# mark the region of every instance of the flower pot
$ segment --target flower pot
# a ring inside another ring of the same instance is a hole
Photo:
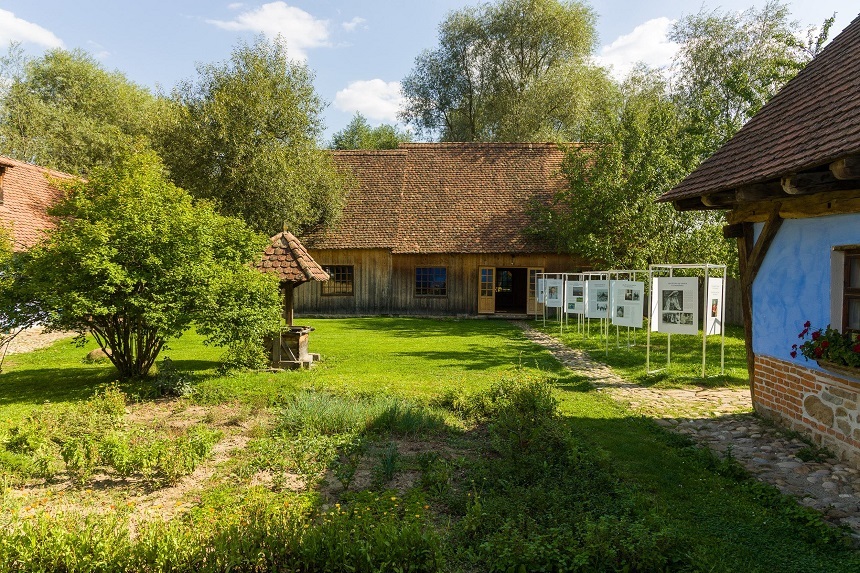
[[[856,381],[860,381],[860,368],[838,363],[832,362],[828,360],[816,360],[819,367],[826,371],[845,377],[852,379]]]

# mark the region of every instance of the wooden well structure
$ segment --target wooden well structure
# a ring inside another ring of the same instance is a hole
[[[294,289],[301,284],[312,281],[329,281],[329,274],[319,266],[296,237],[285,230],[272,237],[258,266],[262,271],[274,274],[279,278],[282,301],[282,315],[286,324],[280,331],[264,338],[271,368],[284,369],[309,368],[315,360],[319,360],[319,355],[308,353],[308,335],[314,329],[308,326],[297,326],[293,324],[293,303]]]

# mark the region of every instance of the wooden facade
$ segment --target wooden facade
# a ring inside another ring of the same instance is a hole
[[[524,314],[535,312],[534,287],[529,288],[528,280],[529,270],[540,272],[575,272],[589,269],[584,261],[570,255],[556,254],[443,253],[439,254],[393,254],[388,249],[309,249],[310,254],[323,268],[334,266],[353,266],[353,285],[352,294],[325,295],[321,284],[310,284],[296,290],[295,312],[300,315],[435,315]],[[479,308],[481,269],[493,269],[492,282],[494,295],[500,291],[498,270],[511,269],[513,274],[527,277],[513,285],[511,295],[517,299],[512,304],[496,306],[495,295],[491,307]],[[416,268],[446,268],[446,296],[416,296]]]
[[[309,232],[301,238],[313,258],[333,277],[327,284],[306,286],[296,291],[296,314],[315,315],[523,315],[536,312],[534,277],[537,272],[574,272],[591,269],[587,263],[576,256],[554,253],[555,243],[527,231],[533,222],[529,210],[536,203],[552,206],[555,196],[569,187],[561,169],[567,150],[554,143],[405,143],[395,150],[336,151],[332,156],[339,167],[350,172],[359,186],[349,196],[340,219],[330,227]]]

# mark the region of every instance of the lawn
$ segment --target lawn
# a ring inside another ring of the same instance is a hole
[[[504,321],[381,319],[312,320],[311,351],[323,354],[323,361],[312,371],[219,374],[219,350],[204,346],[193,332],[174,342],[166,352],[178,371],[160,376],[186,392],[185,397],[153,397],[151,382],[115,386],[110,365],[82,363],[86,351],[64,341],[44,350],[8,358],[0,382],[0,487],[0,571],[224,570],[407,571],[859,571],[860,556],[813,512],[748,478],[735,464],[715,458],[592,390],[583,378],[562,368],[546,351],[528,342],[518,327]],[[619,371],[636,373],[633,359],[625,355]],[[681,384],[678,374],[649,383]]]
[[[702,345],[702,336],[672,335],[670,357],[668,335],[661,333],[651,332],[651,374],[646,371],[647,334],[645,330],[610,326],[608,346],[597,320],[591,320],[591,325],[578,328],[573,321],[562,329],[557,320],[537,320],[532,322],[533,326],[560,339],[568,346],[585,350],[594,358],[611,366],[622,376],[641,385],[667,388],[696,386],[701,387],[727,386],[732,387],[748,387],[748,378],[742,326],[729,325],[726,330],[725,343],[725,371],[721,374],[721,336],[709,335],[706,347],[706,379],[701,377]],[[672,361],[667,365],[669,356]]]

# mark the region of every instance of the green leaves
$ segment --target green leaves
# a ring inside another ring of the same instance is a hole
[[[182,83],[173,93],[172,122],[167,122],[158,139],[158,148],[170,170],[173,181],[196,197],[211,200],[222,214],[243,218],[255,230],[272,235],[286,226],[295,234],[334,219],[340,211],[342,199],[350,182],[338,172],[329,154],[317,148],[321,127],[320,114],[324,106],[313,89],[313,74],[309,69],[289,59],[284,45],[277,41],[269,42],[261,38],[252,45],[240,44],[233,52],[229,61],[198,67],[198,81]]]
[[[413,70],[402,82],[402,91],[406,101],[400,117],[421,132],[438,135],[445,141],[515,141],[577,138],[585,117],[591,114],[608,82],[604,71],[590,64],[587,59],[595,46],[594,13],[586,5],[573,1],[545,0],[502,0],[496,3],[452,12],[440,26],[438,47],[417,56]]]
[[[260,340],[263,333],[279,326],[279,306],[276,279],[258,272],[251,264],[265,246],[265,238],[250,231],[241,221],[218,215],[209,203],[194,203],[187,193],[167,181],[162,163],[152,150],[123,156],[113,166],[95,168],[89,180],[67,184],[67,196],[50,213],[59,217],[56,230],[32,251],[23,273],[29,280],[30,295],[40,309],[48,313],[48,327],[92,333],[125,378],[142,376],[149,370],[167,339],[180,336],[196,320],[203,331],[216,344],[228,344],[237,340]]]
[[[333,135],[330,147],[334,149],[352,150],[357,149],[396,149],[401,142],[411,142],[411,134],[399,130],[396,126],[383,124],[373,128],[362,114],[357,112],[350,123],[342,130]]]

